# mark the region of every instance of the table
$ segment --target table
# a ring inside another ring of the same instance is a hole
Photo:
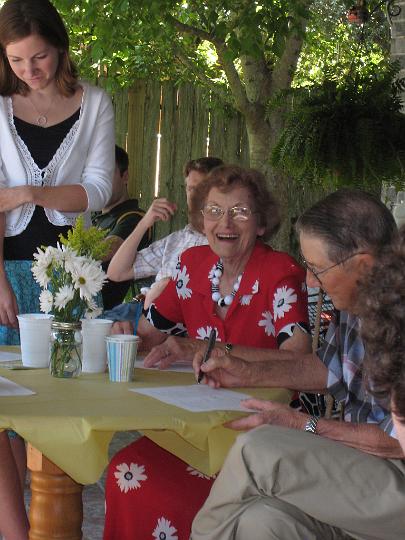
[[[0,427],[13,429],[29,442],[28,465],[32,472],[31,486],[33,494],[30,512],[31,531],[29,540],[80,539],[82,517],[81,494],[82,484],[94,483],[99,478],[108,462],[108,445],[115,431],[140,430],[159,444],[205,474],[212,475],[218,471],[237,433],[222,426],[224,422],[237,417],[244,413],[221,411],[194,413],[161,402],[152,398],[128,391],[129,388],[191,384],[195,381],[192,374],[136,369],[136,381],[129,383],[110,383],[106,374],[82,374],[78,379],[56,379],[45,369],[14,371],[0,368],[0,375],[35,391],[37,395],[0,398]],[[291,392],[281,389],[242,389],[246,393],[287,403]]]

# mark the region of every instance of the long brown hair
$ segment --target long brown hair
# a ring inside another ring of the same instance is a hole
[[[65,96],[73,95],[77,86],[77,70],[69,55],[69,38],[64,24],[58,12],[49,0],[7,0],[0,10],[0,95],[7,96],[14,94],[28,95],[29,89],[28,85],[18,78],[11,69],[6,53],[6,48],[8,44],[19,41],[31,35],[35,34],[41,37],[59,51],[59,61],[55,77],[56,86],[61,94]]]

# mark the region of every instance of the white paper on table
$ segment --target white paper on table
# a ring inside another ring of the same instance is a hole
[[[4,351],[0,351],[0,363],[3,362],[8,362],[12,361],[21,360],[21,353],[12,352]]]
[[[193,369],[191,364],[190,363],[182,362],[177,362],[172,364],[168,367],[160,371],[165,371],[182,372],[193,373]],[[135,368],[158,370],[159,368],[155,366],[153,367],[145,367],[143,364],[143,358],[137,358],[135,362]]]
[[[175,386],[137,389],[139,388],[130,388],[131,391],[152,397],[166,403],[194,412],[225,410],[230,410],[247,412],[250,410],[241,406],[240,401],[252,397],[246,394],[225,389],[214,389],[206,385],[200,385],[196,384],[187,386]]]
[[[5,396],[33,395],[36,393],[29,389],[15,383],[3,377],[0,377],[0,397]]]

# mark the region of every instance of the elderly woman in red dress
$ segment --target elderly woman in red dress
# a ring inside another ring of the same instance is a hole
[[[310,349],[307,314],[307,302],[304,271],[288,254],[275,251],[265,243],[278,228],[280,221],[278,206],[266,186],[264,177],[259,172],[232,166],[221,166],[212,171],[206,181],[199,185],[195,194],[191,220],[201,220],[209,245],[189,249],[181,255],[175,276],[141,321],[138,332],[152,349],[144,361],[146,366],[159,365],[165,367],[178,358],[191,360],[213,328],[216,332],[217,347],[251,361],[265,359],[267,349],[292,349],[304,352]],[[109,467],[106,486],[106,520],[104,540],[188,539],[193,518],[209,493],[212,481],[174,456],[144,437],[116,454]],[[187,330],[188,338],[172,336]]]

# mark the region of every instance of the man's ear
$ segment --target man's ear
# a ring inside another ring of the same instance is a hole
[[[127,184],[128,184],[129,177],[128,170],[128,168],[122,175],[121,177],[124,183]]]

